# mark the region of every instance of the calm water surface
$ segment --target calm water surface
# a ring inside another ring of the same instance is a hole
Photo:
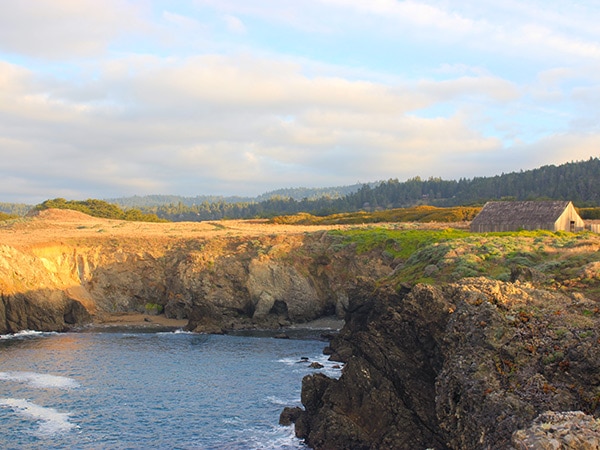
[[[302,357],[325,364],[322,371],[331,376],[339,376],[339,370],[321,354],[325,342],[312,339],[283,340],[266,337],[201,335],[175,332],[150,333],[131,331],[56,334],[28,332],[13,336],[2,336],[0,342],[0,449],[13,449],[300,449],[305,447],[293,434],[293,428],[278,426],[278,417],[284,406],[300,405],[301,377],[316,371],[300,361]]]

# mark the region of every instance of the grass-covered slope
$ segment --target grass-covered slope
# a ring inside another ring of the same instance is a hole
[[[433,230],[415,229],[411,230],[376,228],[329,231],[334,242],[331,247],[334,252],[352,245],[358,253],[371,252],[381,253],[393,262],[395,269],[392,282],[413,284],[421,282],[430,283],[453,282],[466,277],[482,276],[502,281],[517,280],[532,281],[540,287],[585,292],[592,298],[600,298],[600,235],[588,232],[581,233],[551,232],[543,230],[480,234],[454,229]]]
[[[393,223],[404,222],[419,222],[423,223],[432,222],[441,222],[445,223],[470,221],[477,215],[481,208],[475,207],[461,207],[441,208],[430,206],[417,206],[415,207],[389,209],[370,212],[363,211],[348,213],[341,213],[324,216],[317,216],[306,213],[284,216],[279,216],[272,219],[272,222],[278,224],[323,225],[363,224],[391,222]]]

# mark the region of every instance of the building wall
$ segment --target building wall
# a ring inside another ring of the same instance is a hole
[[[584,222],[578,214],[572,204],[570,202],[565,210],[557,220],[554,225],[554,231],[575,231],[575,232],[584,230],[585,226]],[[571,228],[571,222],[574,222],[574,229]]]
[[[472,232],[499,232],[523,230],[538,230],[538,229],[554,231],[581,231],[585,229],[585,224],[575,209],[570,201],[563,212],[555,222],[530,223],[523,223],[518,221],[508,222],[497,222],[489,221],[472,224],[470,228]],[[571,222],[574,222],[574,226],[572,230]]]
[[[477,226],[471,226],[469,231],[482,233],[489,232],[502,232],[524,230],[532,230],[543,229],[552,231],[556,231],[555,228],[555,223],[550,222],[546,223],[529,224],[525,224],[519,223],[513,222],[515,223],[482,223]]]
[[[600,233],[600,223],[591,223],[589,226],[589,228],[592,232],[596,233]]]

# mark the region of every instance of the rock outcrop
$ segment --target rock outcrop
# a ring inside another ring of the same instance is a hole
[[[548,411],[582,411],[597,418],[600,413],[600,349],[598,345],[600,322],[597,304],[581,296],[538,290],[525,283],[505,283],[477,277],[441,287],[421,285],[398,292],[390,287],[375,288],[373,282],[364,282],[351,294],[345,327],[331,343],[332,358],[346,363],[341,377],[337,380],[318,374],[305,377],[302,386],[302,402],[305,409],[295,419],[296,434],[314,449],[346,448],[359,449],[410,449],[421,448],[450,449],[513,449],[513,432],[529,428],[538,415]],[[522,443],[531,441],[530,433],[516,438]],[[576,442],[575,428],[571,428],[570,442]]]
[[[595,418],[580,411],[557,413],[549,411],[544,413],[537,417],[528,429],[515,432],[512,438],[512,444],[516,450],[528,450],[532,449],[549,450],[557,449],[572,450],[594,450],[600,448],[600,420]]]
[[[387,275],[393,269],[377,255],[357,255],[352,248],[330,251],[331,241],[325,233],[307,234],[265,235],[254,237],[232,236],[198,239],[166,239],[150,241],[140,237],[116,238],[106,237],[40,245],[19,249],[6,245],[0,246],[0,334],[29,329],[48,331],[65,330],[109,313],[163,311],[168,318],[189,319],[187,329],[200,332],[219,332],[230,329],[256,327],[278,328],[293,323],[300,323],[329,315],[343,317],[347,303],[347,288],[350,281],[360,273],[377,278]]]

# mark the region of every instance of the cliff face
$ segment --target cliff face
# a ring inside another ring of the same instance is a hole
[[[346,362],[341,379],[335,380],[316,374],[303,379],[302,399],[305,409],[296,421],[296,433],[313,448],[394,449],[432,448],[439,449],[485,449],[526,448],[524,442],[536,432],[512,433],[528,427],[537,416],[546,411],[566,411],[579,410],[597,417],[600,412],[600,350],[598,345],[600,320],[597,304],[579,295],[568,295],[537,290],[526,284],[499,282],[477,277],[442,287],[420,285],[411,290],[398,293],[388,288],[375,289],[371,283],[364,283],[351,294],[345,329],[332,341],[333,358]]]
[[[258,326],[272,327],[311,320],[327,314],[343,316],[347,302],[347,288],[350,280],[360,273],[378,278],[392,271],[377,255],[357,255],[352,250],[331,252],[327,250],[331,244],[325,234],[310,234],[262,235],[253,237],[231,236],[191,239],[146,240],[142,237],[117,239],[108,237],[41,245],[19,249],[6,245],[0,246],[0,334],[27,329],[59,331],[87,322],[106,313],[163,310],[167,317],[189,320],[188,329],[197,331],[218,332],[224,329]]]

